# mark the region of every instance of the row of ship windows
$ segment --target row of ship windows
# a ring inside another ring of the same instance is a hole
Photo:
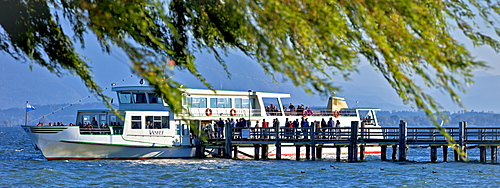
[[[118,96],[120,103],[126,104],[135,103],[148,103],[153,104],[162,103],[162,98],[153,93],[137,92],[120,92],[119,91]]]
[[[169,116],[145,116],[145,125],[143,125],[142,117],[140,116],[133,116],[132,115],[131,120],[132,129],[169,129],[170,127],[169,120]]]
[[[255,106],[255,101],[252,97],[250,100],[247,98],[214,98],[192,97],[186,97],[183,102],[183,104],[190,108],[241,108],[245,109],[252,108]]]
[[[255,105],[255,101],[252,97],[250,100],[247,98],[214,98],[192,97],[185,97],[183,103],[183,104],[190,108],[243,108],[241,109],[253,108]],[[151,104],[162,103],[162,99],[153,93],[137,92],[119,92],[118,96],[120,103],[124,104],[139,103],[147,103]]]

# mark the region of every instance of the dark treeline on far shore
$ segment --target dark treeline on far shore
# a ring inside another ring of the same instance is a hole
[[[76,113],[78,109],[105,109],[105,106],[100,103],[96,102],[95,103],[75,104],[70,106],[67,104],[41,105],[33,104],[37,109],[29,112],[29,120],[39,119],[34,122],[29,123],[31,124],[36,124],[43,121],[46,125],[50,122],[61,122],[65,124],[75,123]],[[455,112],[451,112],[445,111],[444,114],[446,114],[448,118],[448,122],[443,125],[447,126],[458,126],[459,122],[463,121],[467,121],[468,125],[487,126],[500,126],[500,114],[492,112],[476,111],[473,110],[468,112],[461,111]],[[422,111],[378,111],[377,116],[380,126],[398,126],[400,120],[404,120],[410,126],[432,126],[432,124]],[[12,108],[8,109],[0,110],[0,126],[16,126],[25,124],[25,108]]]

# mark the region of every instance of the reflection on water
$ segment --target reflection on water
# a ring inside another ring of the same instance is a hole
[[[214,187],[218,186],[227,187],[370,187],[468,187],[472,186],[489,187],[494,187],[500,182],[499,167],[495,164],[482,164],[475,162],[463,163],[459,162],[437,163],[427,163],[429,159],[429,149],[410,149],[409,159],[421,162],[408,162],[404,163],[380,161],[378,156],[370,156],[367,162],[349,163],[330,160],[316,161],[271,160],[267,161],[212,159],[172,159],[150,160],[94,160],[80,161],[76,160],[46,161],[38,151],[34,150],[29,141],[20,128],[16,127],[0,127],[0,163],[2,167],[0,184],[15,187],[143,187]],[[477,151],[470,150],[468,154],[477,159]]]

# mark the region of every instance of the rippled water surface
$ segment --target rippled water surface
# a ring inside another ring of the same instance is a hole
[[[271,160],[265,161],[214,159],[172,159],[150,160],[70,160],[46,161],[41,154],[32,147],[29,138],[25,135],[20,127],[0,127],[0,183],[1,187],[473,187],[498,187],[500,183],[500,166],[496,164],[483,164],[475,162],[467,162],[427,163],[429,151],[425,149],[410,150],[409,159],[417,162],[400,163],[396,162],[381,162],[377,156],[370,157],[368,161],[355,163],[337,162],[330,160],[317,161]],[[473,160],[475,151],[470,150]]]

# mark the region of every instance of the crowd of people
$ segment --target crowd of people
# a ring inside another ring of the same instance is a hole
[[[49,126],[64,126],[66,125],[62,122],[56,122],[52,123],[50,122],[46,125]],[[45,126],[45,123],[41,122],[40,122],[36,125],[39,126]],[[74,125],[73,123],[69,123],[69,126],[74,126]]]
[[[268,138],[273,135],[270,133],[276,129],[269,129],[269,127],[278,128],[283,128],[280,130],[285,130],[282,136],[289,139],[292,138],[298,139],[302,138],[307,139],[309,138],[309,131],[312,126],[316,127],[316,131],[325,138],[331,139],[337,136],[340,125],[340,120],[335,120],[331,116],[328,121],[323,118],[320,122],[316,120],[311,122],[310,123],[308,117],[303,117],[300,119],[290,120],[287,117],[283,127],[277,117],[270,122],[269,122],[264,119],[255,121],[255,124],[251,125],[251,122],[243,118],[237,119],[229,118],[225,119],[219,118],[219,120],[208,123],[204,126],[203,130],[209,138],[225,138],[224,132],[226,126],[233,128],[234,133],[233,135],[235,139],[241,138],[241,130],[244,128],[250,128],[252,132],[251,138]]]
[[[297,115],[310,116],[314,114],[314,112],[310,107],[306,106],[303,104],[299,105],[296,107],[292,104],[294,103],[290,103],[288,107],[285,105],[284,104],[283,109],[286,115]],[[266,110],[267,115],[274,116],[280,115],[282,113],[281,112],[275,105],[271,104],[270,105],[265,107],[265,112]]]
[[[97,121],[89,122],[80,123],[76,125],[72,123],[67,124],[70,126],[79,126],[85,128],[106,128],[111,126],[114,127],[121,127],[121,123],[119,122],[111,122],[111,124],[106,123],[102,123],[99,125],[98,126]],[[44,122],[40,122],[36,125],[39,126],[65,126],[67,125],[62,122],[53,122],[55,123],[49,122],[48,124],[42,123]]]

